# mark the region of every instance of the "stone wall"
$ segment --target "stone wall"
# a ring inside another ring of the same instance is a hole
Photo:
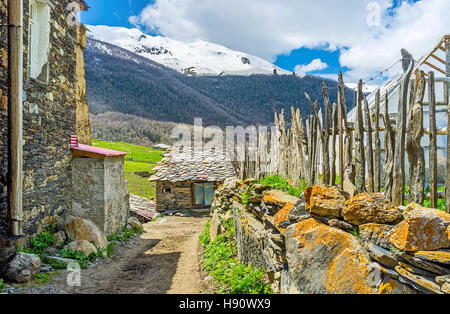
[[[192,200],[191,183],[187,181],[182,182],[178,182],[156,181],[156,211],[175,210],[184,210],[192,208]],[[166,191],[170,188],[170,193]]]
[[[49,73],[48,82],[41,82],[28,76],[29,0],[24,0],[24,109],[23,116],[24,130],[23,134],[24,140],[23,154],[24,188],[23,201],[24,233],[29,235],[41,232],[51,221],[58,221],[62,214],[71,207],[72,188],[71,183],[71,154],[68,140],[71,134],[75,134],[76,118],[75,110],[76,106],[76,27],[69,26],[66,21],[67,13],[65,9],[70,0],[55,1],[49,0],[51,9],[50,20],[50,34],[47,65]],[[6,115],[2,114],[0,122],[0,140],[3,144],[1,149],[5,152],[7,119]],[[7,82],[4,78],[7,73],[5,63],[1,63],[0,68],[1,77],[0,88],[4,96],[7,87]],[[6,27],[1,27],[2,45],[1,49],[2,56],[7,50]],[[6,1],[2,1],[0,24],[7,24],[6,11]],[[1,174],[5,173],[7,168],[5,157],[1,157]],[[4,179],[0,184],[0,190],[4,194],[5,184]],[[2,209],[5,201],[2,197]]]
[[[310,187],[298,198],[256,183],[252,180],[241,181],[227,180],[217,192],[213,206],[213,215],[210,233],[215,235],[222,230],[220,223],[232,207],[236,234],[236,243],[240,260],[251,265],[264,268],[275,292],[280,293],[385,294],[450,293],[450,215],[439,210],[423,208],[414,203],[398,209],[381,194],[360,194],[349,200],[348,194],[335,188]]]
[[[86,85],[84,63],[84,58],[83,51],[86,47],[86,28],[84,25],[80,25],[77,29],[77,47],[76,56],[77,60],[76,65],[77,85],[77,89],[76,93],[77,97],[76,116],[76,133],[78,137],[79,143],[87,145],[91,145],[92,141],[90,124],[87,99],[86,92]]]
[[[7,131],[7,79],[8,81],[7,64],[8,61],[7,56],[8,31],[7,27],[1,26],[0,29],[0,236],[6,234],[7,224],[7,167],[7,148],[8,144]],[[7,24],[8,17],[7,13],[7,0],[0,0],[0,24]]]
[[[129,208],[127,184],[124,179],[124,161],[123,157],[117,157],[113,158],[74,158],[72,164],[73,173],[72,175],[74,190],[71,210],[67,213],[73,216],[89,219],[96,223],[103,232],[108,236],[122,229],[127,223]]]
[[[104,233],[108,236],[118,231],[126,226],[129,214],[129,194],[127,184],[124,178],[124,157],[116,157],[114,158],[106,158],[105,161],[105,216]]]

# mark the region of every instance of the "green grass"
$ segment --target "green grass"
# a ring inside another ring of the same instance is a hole
[[[134,173],[147,171],[153,173],[153,168],[163,157],[164,151],[127,143],[123,142],[111,142],[107,141],[93,140],[91,145],[98,147],[120,151],[130,153],[125,156],[125,178],[128,182],[128,188],[130,193],[151,199],[155,199],[155,183],[151,182],[148,182],[148,178],[144,178]]]
[[[210,241],[209,232],[210,223],[208,223],[204,231],[200,236],[200,242],[204,247],[203,266],[204,270],[214,277],[219,285],[219,293],[232,294],[269,294],[273,293],[270,286],[264,283],[263,278],[265,271],[262,269],[243,264],[237,258],[236,245],[234,239],[234,228],[233,219],[231,218],[221,224],[227,229],[227,232],[218,236],[213,242]]]
[[[307,187],[307,183],[302,179],[299,180],[299,185],[295,186],[291,184],[290,183],[288,179],[278,175],[273,175],[275,176],[267,176],[257,182],[258,184],[267,185],[271,186],[273,189],[280,190],[287,192],[291,195],[297,197],[299,197],[304,191]]]
[[[4,280],[0,278],[0,292],[7,287],[7,284],[3,281]]]

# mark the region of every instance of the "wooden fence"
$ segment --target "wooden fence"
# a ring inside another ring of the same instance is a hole
[[[338,103],[330,104],[327,86],[323,84],[324,115],[318,111],[318,102],[305,95],[313,113],[304,120],[299,109],[291,108],[291,120],[290,127],[286,126],[285,113],[275,114],[275,125],[270,132],[259,132],[256,145],[247,144],[238,149],[246,157],[234,165],[241,178],[253,177],[260,178],[265,175],[281,175],[291,179],[293,184],[298,184],[300,178],[310,185],[336,185],[352,194],[363,192],[383,192],[395,205],[401,205],[406,197],[411,202],[422,204],[427,197],[431,200],[431,207],[436,208],[438,198],[446,198],[446,210],[450,213],[450,127],[450,110],[447,110],[448,121],[445,129],[438,130],[436,126],[436,104],[434,72],[425,73],[421,71],[413,72],[413,62],[411,57],[410,64],[406,68],[405,74],[399,83],[400,95],[396,121],[392,119],[389,113],[389,100],[387,95],[381,99],[381,92],[377,91],[375,99],[375,110],[370,110],[367,99],[363,93],[363,81],[359,81],[355,123],[347,120],[344,80],[340,72],[338,82]],[[445,193],[438,193],[438,167],[436,138],[440,135],[447,135],[447,140]],[[425,130],[423,110],[426,85],[428,86],[429,128]],[[429,162],[425,164],[425,151],[421,144],[422,136],[429,136]],[[409,190],[405,196],[405,174],[406,156],[409,168]],[[444,78],[445,101],[448,107],[450,80]],[[430,192],[425,196],[425,168],[428,167]],[[384,133],[384,147],[381,147],[381,137]],[[382,153],[384,153],[384,164],[382,165]],[[384,102],[384,113],[380,106]]]

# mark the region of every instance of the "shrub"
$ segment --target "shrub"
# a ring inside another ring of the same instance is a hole
[[[267,176],[256,182],[263,185],[267,185],[277,190],[281,190],[287,192],[291,195],[297,197],[299,197],[304,191],[307,187],[308,186],[305,180],[299,178],[299,182],[298,186],[293,186],[290,182],[290,180],[279,175],[276,175],[272,176]]]
[[[261,294],[272,293],[270,285],[265,284],[263,280],[264,270],[259,268],[255,268],[250,265],[245,265],[238,260],[236,255],[236,246],[234,240],[234,226],[233,219],[231,218],[222,222],[222,226],[226,229],[226,233],[218,236],[213,242],[210,242],[209,235],[209,222],[200,237],[200,241],[205,248],[203,260],[203,269],[213,276],[220,286],[219,293],[243,294]]]

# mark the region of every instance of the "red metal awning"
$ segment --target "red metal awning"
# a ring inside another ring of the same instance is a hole
[[[88,145],[78,144],[78,147],[71,147],[73,158],[78,158],[83,157],[94,158],[117,157],[124,156],[128,154],[129,153],[117,151],[102,148],[90,146]]]

